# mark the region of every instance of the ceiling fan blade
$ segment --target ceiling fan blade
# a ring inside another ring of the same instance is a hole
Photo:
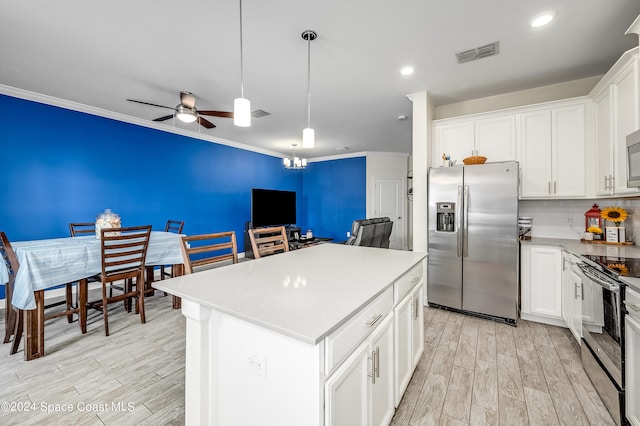
[[[198,123],[204,127],[209,129],[217,127],[214,124],[207,120],[202,117],[199,116],[197,119]]]
[[[127,99],[127,101],[143,104],[152,106],[170,109],[175,110],[175,108],[173,107],[169,107],[161,105],[151,103],[147,102],[130,99]]]
[[[170,115],[169,115],[157,118],[152,121],[158,121],[158,122],[167,120],[172,118],[175,116],[172,114]]]
[[[183,91],[180,93],[180,97],[181,103],[182,105],[191,109],[195,109],[195,96],[191,93],[187,91]]]
[[[221,111],[211,111],[213,110],[204,111],[198,110],[198,113],[201,115],[213,116],[227,118],[233,118],[233,112]]]

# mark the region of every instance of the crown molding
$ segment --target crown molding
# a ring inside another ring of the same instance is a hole
[[[170,128],[152,121],[145,120],[119,113],[55,97],[12,87],[0,84],[0,94],[53,106],[123,122],[140,126],[160,131],[227,146],[280,158],[282,158],[282,154],[274,151],[259,148],[245,144],[216,137],[185,129],[175,128]]]

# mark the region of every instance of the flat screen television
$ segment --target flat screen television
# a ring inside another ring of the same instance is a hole
[[[286,225],[292,225],[296,223],[296,191],[290,191],[263,189],[253,188],[251,200],[251,221],[254,228],[267,226]]]

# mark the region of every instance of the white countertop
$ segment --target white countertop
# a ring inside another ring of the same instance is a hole
[[[576,255],[585,254],[615,256],[633,258],[640,258],[640,248],[636,245],[615,245],[609,244],[587,243],[579,240],[546,238],[539,238],[535,237],[530,240],[521,240],[520,244],[558,246]]]
[[[587,254],[606,256],[613,256],[631,258],[640,258],[640,248],[636,245],[614,245],[604,244],[586,243],[579,240],[562,239],[542,238],[533,238],[530,240],[521,240],[521,244],[542,245],[558,246],[576,255]],[[620,276],[621,280],[640,292],[640,279],[636,278]]]
[[[246,320],[272,330],[311,344],[316,344],[335,330],[407,271],[426,257],[426,253],[333,244],[324,244],[312,247],[200,272],[171,279],[153,282],[155,288],[227,314]]]

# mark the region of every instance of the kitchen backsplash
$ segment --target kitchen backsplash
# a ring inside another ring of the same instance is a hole
[[[621,198],[617,199],[569,200],[521,200],[519,204],[519,217],[532,217],[532,237],[560,238],[565,239],[581,239],[585,229],[585,214],[595,203],[602,209],[611,206],[617,206],[626,209],[629,214],[628,218],[624,223],[626,235],[626,240],[636,242],[636,236],[640,236],[640,199]]]

